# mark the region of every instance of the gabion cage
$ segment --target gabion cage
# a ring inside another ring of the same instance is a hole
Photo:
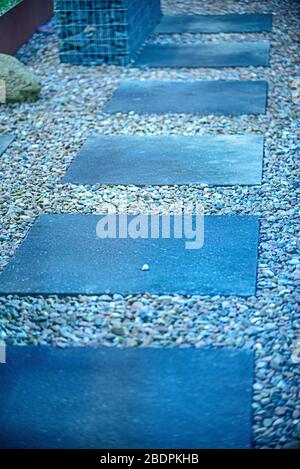
[[[106,64],[126,65],[133,59],[141,44],[152,31],[161,18],[160,0],[56,0],[55,5],[56,16],[58,21],[58,29],[60,56],[62,62],[74,64],[90,65],[108,63]]]

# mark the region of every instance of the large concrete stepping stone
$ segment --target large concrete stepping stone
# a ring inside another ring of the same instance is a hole
[[[204,81],[148,81],[129,80],[121,83],[114,93],[111,99],[104,108],[104,112],[111,113],[127,113],[131,111],[143,114],[155,114],[180,113],[210,115],[208,114],[225,115],[256,114],[265,114],[267,95],[267,81],[220,81],[216,80]]]
[[[56,448],[113,449],[160,448],[251,448],[251,412],[253,369],[253,355],[251,351],[226,349],[130,348],[84,348],[80,347],[60,349],[52,347],[8,347],[6,365],[0,365],[0,448]]]
[[[156,27],[155,32],[160,33],[182,33],[186,32],[193,33],[217,33],[262,32],[270,32],[272,27],[272,14],[227,14],[225,15],[185,15],[163,16],[158,26]]]
[[[144,47],[135,62],[135,66],[144,67],[230,67],[267,66],[269,63],[269,41],[259,41],[257,42],[248,42],[242,43],[235,42],[203,43],[188,45],[166,44],[149,44]]]
[[[15,137],[10,135],[0,135],[0,156],[4,153],[10,144],[11,144]]]
[[[204,244],[202,247],[203,227],[199,217],[193,219],[194,233],[187,231],[189,224],[184,224],[183,237],[178,237],[178,219],[171,218],[169,234],[166,219],[160,219],[160,230],[156,231],[157,218],[148,216],[139,217],[131,216],[126,220],[118,215],[110,215],[109,219],[103,219],[104,215],[58,214],[40,216],[17,251],[6,269],[0,276],[0,294],[59,294],[63,295],[82,294],[98,294],[112,292],[127,294],[148,292],[156,294],[171,293],[214,295],[254,295],[256,290],[256,278],[259,225],[258,217],[252,216],[204,216]],[[105,238],[104,229],[110,230],[109,237]],[[114,233],[114,220],[117,224]],[[162,231],[162,220],[165,227]]]
[[[63,183],[86,184],[129,184],[142,185],[193,184],[230,185],[261,184],[263,152],[263,136],[249,134],[234,136],[132,136],[122,135],[118,136],[94,135],[89,137],[78,155],[74,160],[63,179]]]

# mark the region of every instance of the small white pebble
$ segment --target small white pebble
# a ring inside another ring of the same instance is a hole
[[[142,271],[148,271],[149,269],[149,265],[148,264],[144,264],[142,267]]]

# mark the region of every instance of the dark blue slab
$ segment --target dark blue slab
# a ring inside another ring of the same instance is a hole
[[[193,33],[224,33],[247,32],[270,32],[272,28],[272,14],[227,14],[225,15],[185,15],[163,16],[158,26],[156,27],[155,32],[162,34],[163,33],[182,33],[186,32]]]
[[[127,113],[131,111],[142,114],[153,113],[159,114],[176,113],[198,114],[207,115],[211,114],[222,115],[259,114],[265,113],[267,96],[267,81],[220,81],[216,80],[204,81],[144,81],[132,80],[123,82],[114,93],[111,99],[104,108],[104,112],[111,113]]]
[[[0,135],[0,156],[6,151],[7,147],[11,144],[15,137],[10,135]]]
[[[63,179],[63,183],[86,184],[130,184],[141,185],[194,184],[229,185],[260,184],[262,172],[263,146],[263,137],[258,135],[220,136],[134,136],[120,135],[116,136],[94,135],[89,137],[78,155],[74,160]]]
[[[256,42],[246,42],[242,43],[235,42],[203,43],[188,45],[166,44],[149,44],[144,47],[135,62],[135,66],[144,67],[235,67],[260,66],[265,66],[269,65],[269,41],[258,41]]]
[[[253,369],[253,354],[246,350],[215,349],[101,348],[69,348],[63,350],[51,347],[7,347],[7,364],[0,366],[0,448],[86,448],[129,449],[144,448],[251,448],[251,412]]]
[[[259,231],[259,222],[256,216],[206,216],[204,226],[204,246],[200,249],[185,249],[187,239],[174,237],[173,227],[171,227],[171,239],[162,238],[161,230],[158,238],[99,238],[96,234],[96,226],[102,215],[58,214],[40,216],[22,244],[17,250],[9,265],[0,276],[0,294],[59,294],[63,295],[78,294],[99,294],[109,292],[117,292],[128,294],[148,292],[156,294],[165,293],[199,294],[210,295],[254,295],[256,290],[257,255]],[[145,263],[150,267],[148,271],[141,270]]]

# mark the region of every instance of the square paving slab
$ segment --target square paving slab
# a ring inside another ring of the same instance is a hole
[[[143,114],[164,114],[171,113],[213,115],[263,114],[266,110],[267,92],[267,81],[220,81],[216,80],[204,81],[148,81],[129,80],[123,82],[116,90],[111,99],[104,108],[104,112],[111,113],[127,113],[131,111]]]
[[[160,23],[155,30],[156,33],[182,33],[186,32],[193,33],[201,33],[254,32],[270,32],[272,27],[272,14],[227,14],[225,15],[185,15],[163,16]]]
[[[171,218],[169,234],[166,226],[168,221],[148,216],[139,217],[129,216],[127,220],[122,217],[112,215],[103,219],[104,215],[58,214],[40,216],[35,223],[5,270],[0,276],[0,294],[59,294],[64,295],[89,294],[93,295],[111,292],[130,294],[148,292],[156,294],[171,293],[214,295],[254,295],[256,290],[256,280],[259,222],[256,216],[204,216],[204,245],[202,219],[193,217],[193,225],[194,233],[188,231],[189,225],[184,223],[183,236],[178,235],[178,219]],[[103,229],[110,230],[109,237],[104,238]],[[157,219],[161,224],[157,232]],[[192,245],[187,245],[187,241],[195,241]],[[149,266],[149,270],[143,270],[144,265]],[[117,224],[114,233],[114,220]]]
[[[89,137],[78,155],[74,160],[63,179],[63,183],[86,184],[127,184],[144,185],[151,184],[156,185],[191,184],[228,185],[261,184],[263,152],[263,136],[249,134],[241,136],[132,136],[123,135],[119,136],[94,135]]]
[[[15,137],[10,135],[0,135],[0,156],[4,153],[10,144],[11,144]]]
[[[160,448],[251,448],[251,410],[253,371],[253,354],[248,350],[213,349],[109,348],[65,348],[21,346],[7,348],[7,363],[0,366],[0,448],[105,448],[109,449]]]
[[[188,45],[166,44],[149,44],[144,47],[135,62],[135,65],[141,67],[236,67],[259,66],[267,66],[269,63],[269,41],[260,41],[258,42],[224,42],[208,44],[203,43]]]

